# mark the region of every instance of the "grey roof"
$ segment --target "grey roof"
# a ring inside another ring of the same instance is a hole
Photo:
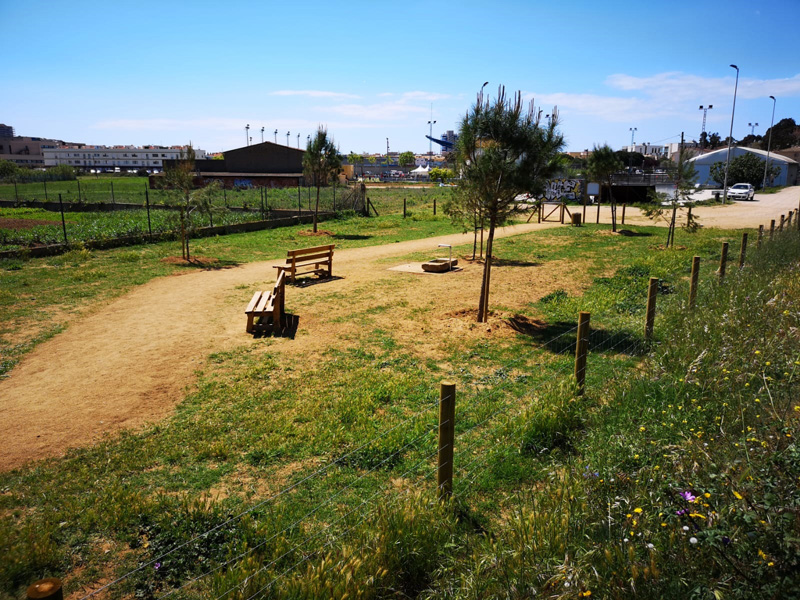
[[[724,160],[727,153],[727,148],[722,148],[717,150],[703,154],[698,155],[689,159],[692,162],[711,157],[717,158],[719,160]],[[769,154],[769,161],[784,162],[790,164],[797,164],[797,161],[787,157],[775,153],[775,151],[771,151]],[[731,151],[736,150],[736,149],[748,152],[762,156],[766,161],[767,155],[767,151],[752,148],[737,146],[732,146]]]

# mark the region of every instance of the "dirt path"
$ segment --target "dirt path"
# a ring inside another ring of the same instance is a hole
[[[231,269],[197,272],[154,280],[73,322],[65,332],[38,346],[0,384],[0,470],[9,470],[32,460],[61,455],[68,448],[86,445],[123,428],[133,428],[168,416],[195,380],[194,370],[202,367],[209,353],[264,342],[245,335],[243,309],[256,287],[269,288],[274,280],[273,263],[254,263]],[[404,276],[388,270],[382,259],[428,250],[437,255],[437,244],[470,244],[471,235],[453,235],[335,252],[334,274],[343,278],[291,292],[290,306],[303,315],[302,334],[293,340],[280,340],[279,349],[301,353],[322,346],[344,332],[304,307],[315,306],[318,313],[325,304],[314,305],[319,299],[388,277]],[[694,209],[704,226],[755,227],[798,207],[800,188],[791,188],[777,194],[760,197],[760,202]],[[455,287],[452,279],[417,280],[409,285],[411,303],[421,304],[444,294],[457,307],[478,295],[480,265],[468,265]],[[560,225],[554,224],[526,224],[500,230],[498,238]],[[493,288],[510,299],[521,286],[504,282],[500,269],[493,279]],[[626,223],[653,224],[633,209],[627,213]],[[543,281],[526,281],[525,295],[542,288]],[[328,300],[327,309],[349,311],[340,300]],[[416,335],[413,320],[402,324],[406,335]],[[610,222],[609,208],[601,207],[601,222]],[[587,209],[588,222],[595,222],[596,208]],[[443,327],[457,326],[446,322]]]
[[[194,380],[194,371],[202,366],[209,353],[260,341],[244,333],[245,319],[243,310],[255,287],[270,288],[276,275],[271,266],[280,262],[254,263],[231,269],[203,271],[153,280],[72,323],[66,331],[37,347],[0,384],[0,470],[7,470],[33,460],[62,454],[66,449],[95,442],[105,434],[125,428],[132,428],[167,416]],[[376,264],[380,259],[428,250],[439,256],[438,243],[457,244],[471,243],[471,236],[461,234],[335,252],[334,275],[343,277],[328,284],[290,291],[289,308],[313,301],[315,296],[343,291],[352,286],[387,276],[387,264]],[[295,347],[330,334],[315,330],[319,322],[312,316],[303,320],[304,338],[291,341]],[[529,224],[499,230],[498,238],[554,226]]]

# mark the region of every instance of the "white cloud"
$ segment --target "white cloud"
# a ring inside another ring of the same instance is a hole
[[[667,98],[672,101],[693,100],[704,97],[721,97],[725,98],[732,97],[735,83],[735,72],[732,68],[730,76],[719,78],[708,78],[676,72],[663,73],[648,77],[637,77],[621,74],[610,75],[605,82],[613,88],[629,91],[640,91],[653,98]],[[757,79],[740,76],[737,96],[748,99],[765,98],[770,95],[791,96],[800,95],[800,74],[790,78],[770,79]]]
[[[351,94],[331,91],[309,90],[280,90],[269,93],[270,95],[279,96],[304,96],[314,98],[324,98],[347,99],[357,99],[361,96]]]

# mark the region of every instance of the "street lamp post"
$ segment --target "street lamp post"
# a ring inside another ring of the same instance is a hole
[[[632,169],[632,154],[634,150],[634,139],[635,133],[639,128],[634,127],[629,129],[631,133],[631,145],[629,151],[629,176]]]
[[[766,188],[767,174],[769,162],[769,157],[771,145],[772,128],[774,127],[774,118],[776,102],[776,98],[773,96],[769,96],[773,101],[773,107],[769,138],[768,139],[768,148],[767,157],[765,163],[764,178],[762,184],[762,189]]]
[[[245,128],[246,132],[246,145],[249,145],[249,138],[250,140],[249,132],[250,126],[248,123]]]
[[[751,136],[754,136],[754,131],[755,127],[759,126],[759,123],[755,122],[757,123],[747,123],[749,124],[747,125],[751,127]]]
[[[264,135],[265,127],[262,126],[261,131],[261,141],[263,144],[264,140]]]
[[[432,162],[432,138],[432,125],[436,124],[437,120],[430,120],[427,122],[429,126],[429,162]]]
[[[298,133],[297,136],[297,147],[299,150],[300,134],[301,133]]]
[[[287,131],[286,135],[287,141],[286,145],[289,146],[289,143],[290,131]]]
[[[278,129],[275,129],[274,132],[274,141],[277,145],[277,139]]]
[[[734,120],[736,96],[738,89],[739,67],[732,64],[729,66],[736,70],[736,78],[733,102],[731,118],[730,133],[729,131],[726,163],[723,187],[723,203],[727,203],[727,197],[728,191],[727,187],[730,158],[730,153],[732,141],[732,132]]]

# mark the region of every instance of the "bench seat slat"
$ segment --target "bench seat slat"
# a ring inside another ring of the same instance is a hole
[[[254,311],[256,313],[263,313],[267,304],[270,300],[272,295],[269,293],[264,293],[261,299],[257,305]]]
[[[248,313],[252,312],[255,308],[263,292],[258,291],[255,292],[246,309],[245,312]]]

